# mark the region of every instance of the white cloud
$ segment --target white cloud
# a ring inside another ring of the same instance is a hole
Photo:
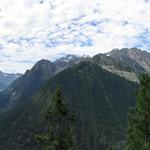
[[[133,47],[137,46],[137,47],[149,50],[150,34],[150,2],[143,0],[71,0],[1,0],[0,3],[0,64],[0,70],[8,72],[23,72],[34,64],[37,60],[44,58],[52,60],[61,55],[67,53],[72,53],[80,55],[85,54],[92,55],[109,51],[114,48]]]

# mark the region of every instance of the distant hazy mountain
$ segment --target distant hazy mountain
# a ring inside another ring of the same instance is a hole
[[[76,118],[75,128],[75,132],[77,140],[76,149],[79,150],[120,150],[122,146],[125,136],[125,129],[127,122],[127,112],[129,107],[134,105],[134,98],[135,90],[138,86],[136,84],[107,71],[103,69],[98,65],[94,63],[90,62],[82,62],[78,64],[59,73],[51,78],[32,99],[21,100],[21,103],[17,103],[15,107],[9,111],[4,113],[0,117],[0,149],[8,149],[11,147],[12,150],[18,149],[25,150],[40,150],[39,145],[35,141],[34,137],[35,133],[46,130],[42,117],[44,112],[51,100],[52,95],[57,86],[61,85],[64,93],[65,99],[66,104],[69,108],[75,114]],[[16,92],[20,90],[20,88],[27,89],[33,90],[32,85],[34,88],[37,82],[38,84],[38,79],[30,85],[31,79],[25,76],[26,82],[20,82],[19,87]],[[32,81],[36,73],[33,69],[30,71],[30,75],[35,72],[34,76],[32,76]],[[53,73],[50,68],[51,76]],[[50,66],[54,66],[50,62]]]
[[[21,74],[17,73],[19,74],[11,74],[5,73],[0,71],[0,91],[4,90],[5,88],[15,80],[21,76]]]
[[[69,54],[65,56],[60,58],[61,59],[56,59],[58,60],[54,61],[54,65],[56,66],[57,70],[57,72],[59,72],[69,67],[71,67],[76,64],[80,63],[82,61],[88,60],[91,58],[88,56],[84,56],[80,57],[75,55],[71,55]]]

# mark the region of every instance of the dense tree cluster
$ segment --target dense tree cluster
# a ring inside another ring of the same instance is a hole
[[[46,118],[48,123],[48,133],[46,134],[37,135],[37,138],[38,140],[42,145],[44,149],[45,150],[74,150],[74,137],[73,133],[72,122],[74,121],[74,117],[69,111],[66,107],[63,100],[62,92],[61,88],[58,88],[45,115]]]
[[[127,145],[125,149],[126,150],[150,150],[150,76],[147,74],[145,74],[141,77],[140,82],[140,86],[137,95],[137,99],[135,108],[131,109],[129,115],[128,134],[127,141]]]

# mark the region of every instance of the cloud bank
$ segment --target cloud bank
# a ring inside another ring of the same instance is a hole
[[[1,0],[0,3],[0,70],[7,72],[23,72],[34,64],[38,60],[43,58],[53,60],[68,53],[80,55],[86,54],[91,56],[95,54],[107,52],[114,48],[133,47],[137,47],[142,49],[149,50],[150,42],[150,1],[146,0],[74,0]]]

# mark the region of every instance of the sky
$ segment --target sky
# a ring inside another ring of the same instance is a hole
[[[48,59],[52,61],[67,54],[86,55],[92,56],[99,53],[104,53],[110,51],[115,48],[126,48],[137,47],[149,51],[150,41],[150,0],[0,0],[0,70],[7,72],[12,72],[14,73],[19,72],[23,73],[27,69],[31,68],[35,62],[41,59]]]

